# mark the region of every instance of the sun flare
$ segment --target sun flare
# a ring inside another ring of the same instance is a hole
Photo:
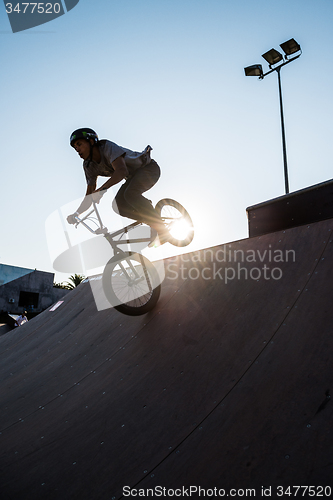
[[[181,240],[186,239],[189,233],[192,229],[192,226],[184,219],[182,218],[172,223],[171,227],[169,229],[170,234],[175,238]]]

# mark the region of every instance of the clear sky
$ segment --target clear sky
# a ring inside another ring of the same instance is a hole
[[[261,54],[293,37],[302,47],[302,57],[281,70],[290,183],[291,192],[332,178],[332,90],[333,0],[122,0],[81,0],[77,6],[60,18],[25,32],[12,33],[3,2],[0,6],[1,182],[1,230],[0,263],[54,272],[46,241],[45,221],[55,210],[83,196],[86,189],[81,160],[69,145],[69,135],[76,128],[84,126],[94,128],[101,138],[107,138],[130,149],[141,150],[149,143],[153,148],[153,156],[161,166],[163,176],[148,196],[156,202],[163,197],[176,198],[188,209],[195,223],[196,237],[188,250],[208,247],[248,237],[246,207],[284,195],[284,182],[277,77],[275,72],[262,81],[244,76],[244,66],[262,62],[264,71],[269,69]],[[103,201],[111,210],[112,192]],[[171,253],[179,250],[167,244],[164,251]],[[56,275],[56,280],[61,281],[69,276]],[[122,224],[115,219],[115,230]]]

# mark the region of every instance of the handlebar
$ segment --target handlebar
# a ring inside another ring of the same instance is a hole
[[[97,202],[92,201],[93,206],[93,210],[92,210],[82,218],[76,215],[74,218],[77,222],[75,224],[75,228],[77,228],[79,224],[83,224],[84,227],[94,234],[106,234],[109,230],[104,226],[97,208],[96,203]],[[83,221],[85,221],[95,212],[96,215],[98,220],[99,226],[96,230],[94,230],[87,224]]]

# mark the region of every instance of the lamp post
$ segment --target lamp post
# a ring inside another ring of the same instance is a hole
[[[282,96],[281,79],[280,71],[282,67],[297,59],[301,54],[301,47],[293,38],[279,45],[285,54],[284,57],[281,53],[274,49],[270,50],[261,56],[269,63],[270,71],[264,74],[263,72],[262,65],[258,64],[247,67],[244,70],[246,76],[257,76],[261,79],[275,71],[277,72],[278,78],[280,108],[281,124],[282,137],[283,157],[284,165],[285,187],[286,194],[289,194],[289,188],[288,173],[287,160],[286,145],[285,132],[283,108]]]

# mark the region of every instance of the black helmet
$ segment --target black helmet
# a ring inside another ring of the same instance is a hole
[[[88,140],[92,138],[96,144],[97,140],[98,142],[98,137],[95,131],[89,128],[81,128],[76,130],[71,134],[70,139],[70,144],[73,148],[73,145],[74,141],[81,138],[82,139]]]

